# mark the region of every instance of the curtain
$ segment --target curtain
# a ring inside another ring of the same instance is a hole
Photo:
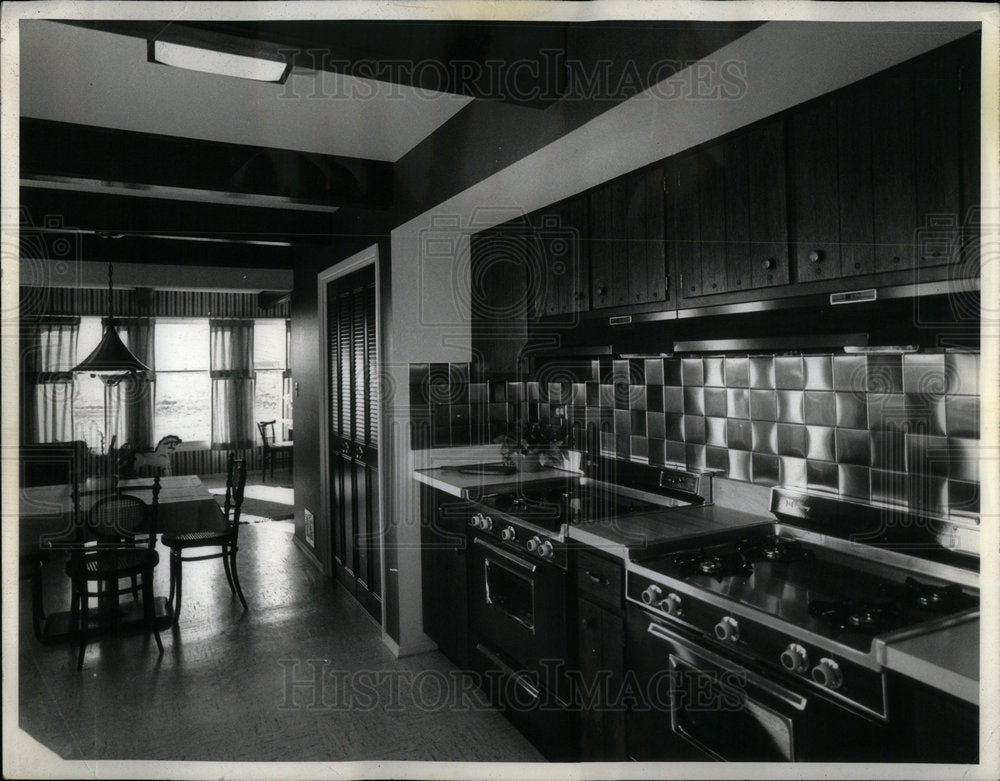
[[[124,440],[137,449],[153,448],[153,422],[155,375],[152,371],[147,377],[124,383],[119,401],[124,405]],[[154,370],[154,360],[154,319],[146,317],[124,319],[122,331],[125,343],[136,358]]]
[[[22,321],[22,365],[24,382],[22,386],[24,397],[22,405],[23,415],[22,420],[24,441],[40,443],[73,440],[73,417],[72,413],[73,379],[70,369],[75,365],[79,322],[78,317],[57,317],[34,321]]]
[[[212,449],[241,449],[253,447],[255,442],[253,412],[254,408],[253,337],[254,320],[210,320],[210,362],[212,390]]]

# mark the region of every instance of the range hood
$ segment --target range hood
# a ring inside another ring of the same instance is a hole
[[[840,333],[820,335],[779,335],[750,338],[728,338],[680,341],[673,342],[673,353],[679,353],[775,351],[813,349],[844,348],[863,348],[868,346],[870,336],[866,333]]]

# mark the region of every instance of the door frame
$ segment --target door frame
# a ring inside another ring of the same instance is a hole
[[[327,290],[329,283],[371,265],[375,268],[375,316],[377,373],[380,379],[383,371],[382,360],[381,285],[378,244],[373,245],[317,274],[319,336],[318,343],[321,372],[320,425],[319,439],[321,504],[328,526],[327,574],[336,578],[335,565],[333,558],[333,522],[330,505],[329,410],[329,389],[328,304]],[[377,528],[383,529],[385,490],[385,433],[380,385],[376,390],[378,425],[377,445],[379,454],[378,478]],[[379,578],[381,598],[381,613],[380,624],[384,630],[386,623],[386,584],[384,534],[379,534],[380,566]]]

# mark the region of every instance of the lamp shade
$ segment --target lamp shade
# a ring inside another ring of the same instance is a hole
[[[151,369],[134,356],[121,340],[114,326],[108,325],[99,344],[83,361],[73,368],[72,372],[99,374],[106,373],[134,373],[151,371]]]

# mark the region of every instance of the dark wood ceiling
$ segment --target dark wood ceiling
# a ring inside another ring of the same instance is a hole
[[[382,214],[393,225],[459,191],[511,162],[500,154],[457,172],[438,171],[450,159],[467,158],[484,134],[469,131],[488,127],[489,146],[521,156],[569,131],[690,62],[702,58],[755,27],[758,23],[632,22],[615,21],[591,23],[300,21],[167,23],[166,21],[74,23],[149,40],[166,32],[182,36],[188,26],[199,39],[214,34],[245,43],[248,54],[261,46],[294,53],[296,65],[471,96],[475,100],[396,164],[278,149],[178,138],[24,118],[21,124],[21,199],[25,236],[47,242],[53,233],[79,230],[78,249],[86,259],[179,264],[289,267],[296,253],[274,243],[298,246],[329,244],[362,213]]]

